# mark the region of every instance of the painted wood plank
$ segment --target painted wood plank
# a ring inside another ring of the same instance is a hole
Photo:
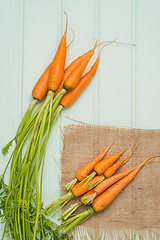
[[[1,137],[0,140],[0,148],[2,148],[15,134],[19,123],[21,118],[21,68],[19,67],[22,63],[22,28],[23,20],[22,22],[23,8],[23,2],[16,0],[14,3],[8,0],[0,2],[0,22],[1,36],[0,43],[1,47],[0,62],[1,67],[0,76],[1,81],[0,96],[1,121],[0,128]],[[2,174],[9,158],[10,154],[9,152],[4,158],[0,152],[1,159],[1,163],[0,174]],[[0,238],[2,237],[3,231],[3,226],[1,223],[0,228]],[[6,180],[7,182],[9,175],[9,171],[7,171]]]
[[[131,47],[129,46],[111,45],[105,48],[102,53],[100,65],[99,88],[99,109],[100,123],[105,124],[119,126],[131,126]],[[100,34],[101,40],[112,40],[118,37],[118,41],[125,42],[131,42],[131,1],[124,0],[120,1],[117,0],[111,1],[102,0],[100,3]]]
[[[160,100],[159,89],[159,81],[160,77],[159,64],[159,55],[160,49],[159,45],[160,39],[160,31],[159,27],[160,17],[159,12],[160,6],[160,2],[158,1],[133,1],[132,13],[133,17],[133,32],[132,34],[137,46],[132,58],[133,68],[133,84],[132,88],[133,92],[132,94],[133,98],[133,126],[140,128],[153,128],[158,129],[160,125],[160,117],[159,104]]]
[[[68,50],[66,65],[68,65],[73,60],[87,51],[92,48],[95,42],[92,38],[95,37],[94,30],[94,2],[90,0],[75,1],[73,0],[63,0],[63,8],[67,13],[69,17],[69,25],[73,30],[75,34],[75,39],[74,41]],[[64,117],[65,115],[69,116],[75,119],[86,122],[94,123],[94,85],[94,81],[96,81],[96,77],[93,80],[73,105],[68,108],[63,110],[63,117],[62,121],[63,125],[73,122]],[[85,72],[90,69],[93,59],[87,67]],[[70,31],[68,33],[68,38],[71,39],[72,35]]]

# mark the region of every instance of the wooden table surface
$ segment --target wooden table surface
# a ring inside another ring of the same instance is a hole
[[[66,115],[74,119],[88,123],[114,126],[159,129],[160,125],[160,112],[159,108],[160,98],[160,65],[159,61],[160,55],[160,29],[159,25],[160,19],[160,0],[141,0],[78,0],[0,0],[0,25],[1,33],[0,44],[1,48],[0,61],[1,68],[0,75],[1,82],[0,95],[0,107],[1,111],[0,126],[0,148],[13,137],[20,121],[26,110],[32,98],[31,95],[32,88],[39,77],[45,68],[52,60],[65,27],[65,16],[62,10],[66,11],[69,17],[69,30],[67,36],[67,41],[71,41],[72,35],[70,27],[74,30],[75,35],[75,39],[72,45],[68,48],[67,55],[66,66],[74,59],[89,49],[93,47],[95,41],[91,38],[96,38],[100,41],[107,40],[112,40],[117,37],[119,42],[134,42],[137,47],[124,46],[112,44],[104,49],[102,53],[98,71],[95,77],[77,101],[69,108],[64,110],[59,117],[56,123],[49,140],[47,149],[45,170],[44,171],[44,183],[43,198],[45,205],[53,200],[60,194],[60,190],[58,178],[60,171],[53,159],[53,155],[60,162],[60,153],[62,146],[62,141],[60,135],[60,127],[74,122],[66,118]],[[0,173],[2,173],[8,159],[9,155],[5,157],[1,157],[1,162]],[[89,69],[95,58],[95,55],[87,68]],[[0,237],[2,233],[2,225],[0,228]]]

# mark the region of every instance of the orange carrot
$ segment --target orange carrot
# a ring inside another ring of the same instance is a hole
[[[150,157],[145,160],[130,173],[126,176],[117,182],[109,188],[93,201],[92,206],[95,212],[97,212],[101,211],[107,207],[116,197],[123,189],[126,185],[132,181],[136,175],[140,170],[145,163],[149,160],[154,157],[160,157],[160,155],[155,155]]]
[[[40,101],[42,101],[47,94],[48,90],[48,80],[49,72],[51,67],[51,63],[50,63],[41,76],[35,85],[32,91],[32,97]]]
[[[96,41],[94,48],[89,51],[88,52],[84,60],[73,70],[65,80],[63,85],[66,90],[71,91],[78,83],[82,74],[91,58],[92,57],[96,47],[97,46],[97,42]]]
[[[89,183],[85,184],[87,183],[83,183],[81,186],[79,183],[77,184],[74,186],[73,185],[72,192],[75,197],[76,197],[80,196],[89,191],[88,187]],[[91,183],[93,183],[101,178],[103,176],[95,176],[91,181]]]
[[[129,155],[125,158],[121,160],[120,160],[112,165],[104,172],[104,176],[107,178],[112,176],[117,170],[118,169],[123,165],[128,162],[128,161],[131,157],[134,151],[140,142],[141,140],[140,138],[140,141],[134,146]]]
[[[64,72],[65,63],[66,55],[66,48],[67,50],[66,43],[66,37],[68,21],[68,17],[66,13],[64,12],[66,16],[66,27],[65,32],[62,38],[55,56],[51,64],[51,66],[48,81],[48,89],[49,89],[55,92],[58,88],[63,78]]]
[[[118,159],[126,150],[126,149],[122,151],[114,154],[102,160],[98,163],[96,164],[94,168],[95,172],[99,175],[102,175],[106,170],[108,168],[115,163]]]

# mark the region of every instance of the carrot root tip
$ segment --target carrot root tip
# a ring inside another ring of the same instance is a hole
[[[77,180],[78,179],[75,179],[65,185],[66,190],[69,191],[70,191],[75,184],[76,184]]]

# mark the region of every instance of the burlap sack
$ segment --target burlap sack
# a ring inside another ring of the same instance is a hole
[[[92,217],[73,230],[74,239],[86,240],[87,239],[99,240],[106,239],[134,239],[137,235],[143,239],[160,239],[160,174],[160,158],[155,158],[145,165],[137,175],[134,180],[130,183],[104,211],[99,213],[95,213]],[[132,147],[142,138],[141,142],[135,151],[131,159],[122,167],[117,172],[124,170],[141,162],[146,158],[152,155],[160,154],[160,130],[152,130],[132,129],[116,128],[86,125],[70,125],[65,127],[64,128],[64,142],[62,156],[62,194],[65,192],[64,185],[74,179],[76,171],[100,153],[115,139],[117,140],[106,156],[110,155],[127,148],[127,150],[120,159],[128,155]],[[70,203],[65,207],[69,207]]]

